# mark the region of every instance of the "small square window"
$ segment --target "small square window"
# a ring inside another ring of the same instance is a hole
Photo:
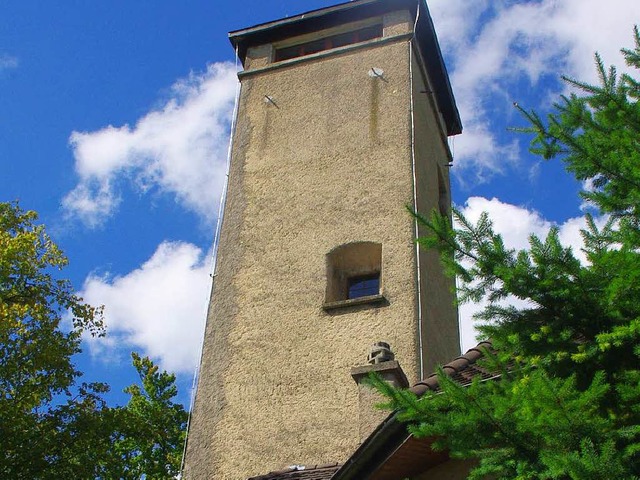
[[[352,277],[348,279],[348,286],[347,299],[351,299],[374,295],[378,295],[380,292],[380,276],[379,271],[375,273],[363,276]]]
[[[327,278],[326,294],[323,308],[327,311],[361,305],[374,305],[378,306],[388,304],[382,293],[382,245],[376,242],[364,241],[342,244],[330,251],[326,256]]]

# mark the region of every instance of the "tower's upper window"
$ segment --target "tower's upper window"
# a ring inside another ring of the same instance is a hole
[[[376,24],[355,30],[337,34],[295,45],[276,49],[275,56],[275,62],[308,55],[322,51],[362,42],[383,36],[383,29],[382,24]]]

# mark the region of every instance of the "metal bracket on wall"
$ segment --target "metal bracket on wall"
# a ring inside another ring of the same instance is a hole
[[[368,75],[372,78],[378,78],[386,82],[388,82],[388,81],[384,76],[384,70],[380,68],[374,67],[373,67],[368,71]]]
[[[279,108],[279,107],[275,102],[272,97],[268,95],[264,95],[264,99],[265,103],[269,103],[273,105],[277,108]]]

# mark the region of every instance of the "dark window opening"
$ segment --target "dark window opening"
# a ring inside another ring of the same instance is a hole
[[[438,165],[438,205],[440,214],[445,217],[450,217],[450,203],[445,181],[441,168]]]
[[[347,299],[351,299],[374,295],[379,295],[380,291],[380,274],[377,272],[375,273],[363,276],[352,277],[348,279],[348,288]]]
[[[372,304],[380,305],[385,304],[386,300],[382,294],[383,287],[382,268],[382,245],[376,242],[364,241],[345,243],[333,249],[326,256],[327,280],[325,301],[322,307],[326,310],[357,305]]]
[[[275,55],[275,62],[308,55],[322,51],[362,42],[382,37],[383,31],[381,23],[353,31],[330,36],[320,39],[288,47],[277,49]]]

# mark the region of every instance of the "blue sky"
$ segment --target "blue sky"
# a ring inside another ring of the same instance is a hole
[[[326,6],[332,1],[251,0],[240,3],[193,0],[119,1],[111,2],[7,0],[0,7],[0,200],[19,200],[23,208],[35,210],[71,260],[65,273],[90,303],[105,304],[109,331],[106,340],[87,340],[78,361],[88,380],[105,380],[113,386],[113,401],[122,401],[121,388],[135,380],[127,355],[133,350],[150,355],[164,367],[177,373],[183,402],[187,400],[200,344],[208,294],[214,232],[226,160],[230,119],[236,87],[234,53],[226,37],[228,31]],[[640,19],[638,0],[491,1],[487,0],[430,0],[429,4],[466,131],[451,141],[454,158],[452,182],[455,202],[473,219],[487,209],[511,246],[524,247],[528,233],[544,234],[553,224],[560,227],[563,241],[578,248],[582,211],[575,183],[564,174],[559,163],[543,163],[526,153],[527,138],[507,131],[506,127],[523,124],[511,103],[544,111],[566,88],[558,81],[559,73],[594,81],[593,52],[599,51],[607,63],[622,64],[618,48],[631,45],[633,23]],[[464,349],[474,343],[470,317],[477,305],[460,308]]]

